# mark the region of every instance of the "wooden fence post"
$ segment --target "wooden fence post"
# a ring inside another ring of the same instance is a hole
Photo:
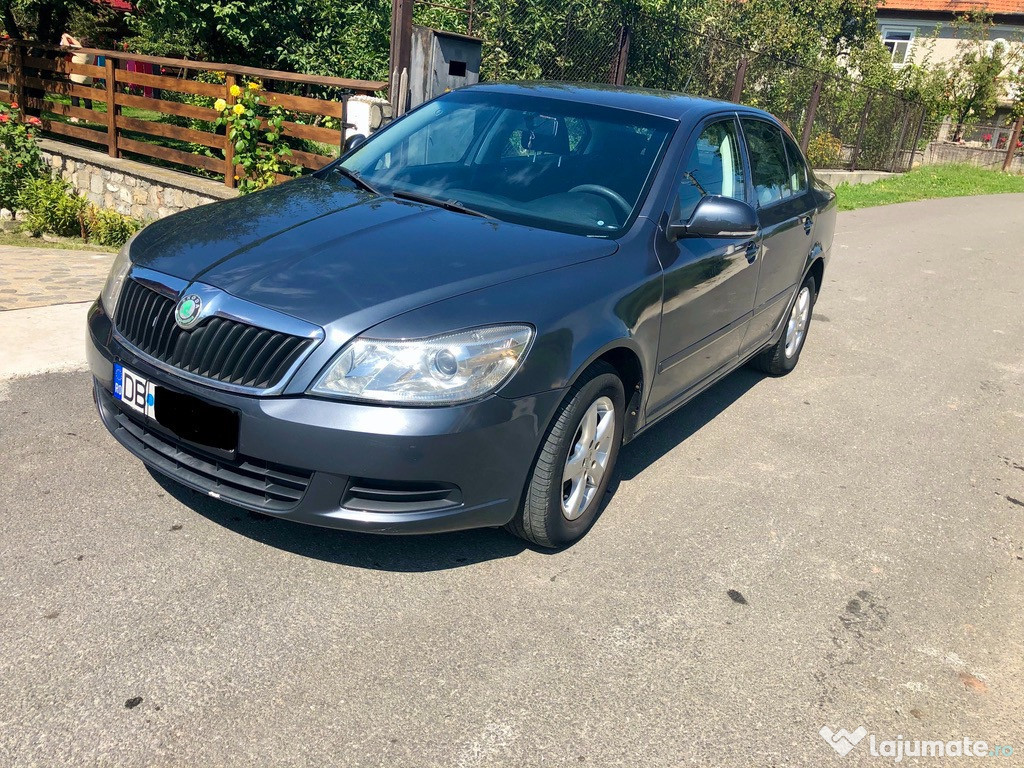
[[[616,85],[625,85],[626,70],[631,39],[631,28],[625,24],[619,27],[616,44],[616,54],[613,60],[610,82]]]
[[[391,99],[395,109],[395,117],[400,116],[398,111],[400,94],[395,94],[400,86],[399,75],[408,70],[411,65],[412,32],[414,0],[392,0],[392,16],[389,71],[397,74],[393,76],[389,87]]]
[[[738,64],[736,72],[732,94],[730,100],[735,103],[740,103],[746,71],[748,66],[748,60],[746,56],[742,56]]]
[[[224,139],[224,150],[225,160],[224,179],[226,187],[233,188],[236,186],[235,179],[234,144],[230,138],[230,126],[225,126]],[[237,83],[236,75],[228,73],[225,77],[225,101],[229,106],[234,104],[235,98],[231,91]]]
[[[806,154],[808,147],[812,129],[823,85],[822,80],[818,79],[814,84],[808,105],[800,145],[801,150]]]
[[[110,157],[117,158],[119,154],[117,143],[118,134],[117,119],[120,109],[116,103],[116,79],[117,61],[108,54],[105,58],[105,82],[107,117],[107,133],[108,153]]]
[[[1005,172],[1010,170],[1018,141],[1019,141],[1024,127],[1024,116],[1018,117],[1015,122],[1014,127],[1007,149],[1006,155],[1001,169]]]

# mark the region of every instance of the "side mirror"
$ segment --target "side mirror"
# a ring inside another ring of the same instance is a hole
[[[730,238],[753,237],[759,229],[758,219],[755,210],[745,202],[722,196],[712,195],[701,198],[687,223],[670,223],[666,234],[671,242],[683,237]]]
[[[344,147],[346,151],[351,151],[366,141],[367,137],[362,134],[355,134],[345,139]]]

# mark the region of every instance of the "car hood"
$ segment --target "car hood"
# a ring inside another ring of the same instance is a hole
[[[349,332],[357,332],[400,313],[470,291],[536,273],[610,255],[618,248],[614,241],[553,232],[466,215],[371,194],[318,177],[306,177],[257,194],[193,209],[149,225],[132,244],[133,263],[183,279],[213,285],[235,296],[325,327],[346,318]]]

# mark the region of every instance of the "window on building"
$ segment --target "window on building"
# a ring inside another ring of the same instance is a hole
[[[914,31],[910,29],[887,28],[882,30],[882,38],[883,44],[890,52],[892,61],[894,65],[900,66],[910,61],[910,53],[914,36]]]

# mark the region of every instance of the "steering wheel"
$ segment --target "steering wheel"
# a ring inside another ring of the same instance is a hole
[[[581,184],[570,189],[569,193],[578,192],[584,192],[596,194],[606,199],[615,206],[619,208],[623,215],[623,221],[629,216],[632,210],[632,206],[627,202],[623,196],[611,189],[602,185],[594,184]]]

